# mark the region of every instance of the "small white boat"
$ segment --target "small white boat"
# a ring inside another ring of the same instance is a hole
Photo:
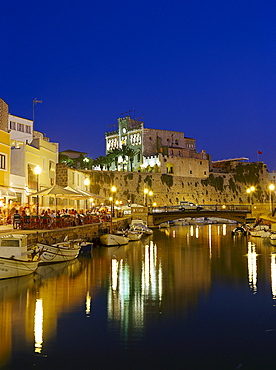
[[[159,228],[169,228],[170,226],[169,222],[164,222],[160,224],[159,223]]]
[[[242,226],[238,226],[230,232],[232,233],[230,234],[235,235],[241,235],[245,236],[247,235],[247,231],[246,228],[245,228]]]
[[[270,243],[275,246],[276,244],[276,233],[271,233],[269,237]]]
[[[138,231],[134,231],[128,230],[126,234],[126,235],[129,239],[129,241],[137,241],[141,239],[143,235],[143,233]]]
[[[40,259],[39,264],[50,263],[54,263],[68,261],[72,260],[78,257],[81,247],[82,240],[79,239],[75,240],[71,240],[58,243],[50,245],[42,243],[37,243],[37,249],[39,256],[40,254]]]
[[[28,275],[32,273],[37,269],[39,261],[38,260],[38,256],[29,254],[27,248],[27,235],[15,234],[9,235],[4,235],[0,237],[0,279],[3,279]]]
[[[148,229],[146,221],[140,220],[132,220],[129,231],[132,231],[141,232],[145,235],[149,235],[153,234],[153,232],[149,227]]]
[[[270,236],[271,232],[269,226],[265,225],[258,225],[253,229],[248,231],[252,237],[261,237],[265,238]]]
[[[176,226],[184,226],[189,225],[188,221],[186,219],[182,218],[175,220],[173,220],[173,225]]]
[[[104,234],[100,236],[100,241],[102,245],[107,246],[117,246],[124,245],[128,244],[128,243],[130,239],[127,237],[123,235],[119,235],[110,233],[111,234]]]

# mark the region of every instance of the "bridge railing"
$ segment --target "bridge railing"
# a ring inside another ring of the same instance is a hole
[[[242,212],[246,212],[251,213],[252,209],[252,205],[232,205],[234,204],[229,205],[221,204],[222,205],[215,204],[213,205],[199,205],[197,206],[202,207],[201,211],[197,211],[199,212],[206,211],[228,211],[235,212],[233,211]],[[179,205],[175,206],[171,206],[155,207],[148,207],[148,212],[151,213],[172,212],[183,212],[183,210],[181,210]],[[192,210],[187,209],[186,211],[195,211],[196,213],[196,210]]]

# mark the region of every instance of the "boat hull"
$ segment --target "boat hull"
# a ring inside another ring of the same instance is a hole
[[[3,279],[17,277],[28,275],[32,273],[37,269],[39,261],[28,261],[10,258],[0,257],[0,279]]]
[[[107,246],[118,246],[128,244],[129,240],[129,238],[124,236],[112,234],[104,234],[100,236],[100,241],[102,245]]]
[[[129,231],[127,234],[127,238],[128,237],[130,242],[133,241],[138,241],[142,238],[143,234],[144,233],[137,232],[133,232]]]
[[[39,264],[50,263],[55,263],[73,260],[74,259],[78,257],[81,247],[79,244],[60,244],[50,245],[39,243],[38,242],[37,246],[39,250],[40,259]]]

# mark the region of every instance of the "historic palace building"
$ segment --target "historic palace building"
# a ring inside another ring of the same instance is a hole
[[[210,156],[204,151],[198,153],[196,150],[196,139],[185,137],[183,132],[145,128],[143,122],[130,118],[130,115],[123,118],[118,118],[118,130],[105,133],[106,145],[106,154],[111,153],[113,150],[127,147],[133,150],[132,166],[134,171],[164,173],[173,174],[179,176],[204,178],[209,176],[209,172],[211,160]],[[130,170],[130,159],[127,155],[119,157],[119,170],[123,168]]]

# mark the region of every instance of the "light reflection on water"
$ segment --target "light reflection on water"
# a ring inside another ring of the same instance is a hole
[[[231,235],[232,225],[202,225],[177,226],[162,230],[155,230],[154,235],[118,248],[96,247],[91,255],[83,255],[73,262],[40,267],[35,275],[0,281],[0,313],[1,317],[0,356],[1,369],[24,369],[35,367],[39,369],[80,367],[90,369],[92,364],[96,369],[130,367],[140,369],[234,369],[239,366],[243,369],[274,369],[273,352],[275,339],[276,259],[275,255],[276,249],[265,239]]]

